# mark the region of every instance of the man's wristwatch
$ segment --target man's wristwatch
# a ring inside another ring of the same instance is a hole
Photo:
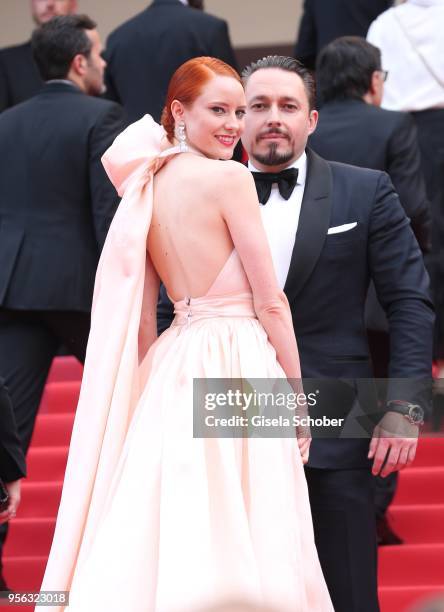
[[[398,413],[402,415],[408,420],[411,425],[415,425],[419,426],[424,423],[424,411],[422,407],[418,405],[413,404],[406,401],[398,400],[391,400],[387,402],[387,410]]]

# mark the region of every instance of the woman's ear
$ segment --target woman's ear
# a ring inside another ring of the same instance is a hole
[[[183,104],[179,101],[174,99],[171,105],[171,112],[174,119],[176,123],[180,121],[183,121],[184,115],[184,109],[185,111]]]

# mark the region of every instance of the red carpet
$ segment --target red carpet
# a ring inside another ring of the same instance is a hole
[[[59,358],[54,365],[45,392],[28,458],[28,477],[23,484],[22,502],[17,517],[12,523],[5,553],[5,573],[8,583],[17,591],[39,590],[52,537],[66,461],[69,442],[80,383],[81,369],[75,360],[70,358]],[[414,467],[401,473],[400,484],[390,515],[392,526],[407,543],[401,546],[381,548],[379,560],[381,612],[403,612],[408,610],[411,604],[436,593],[444,593],[444,440],[440,438],[422,438],[420,443]],[[14,607],[18,611],[31,609]]]

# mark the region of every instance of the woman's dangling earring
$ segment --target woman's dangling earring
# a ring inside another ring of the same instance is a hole
[[[179,142],[179,148],[180,152],[187,152],[188,150],[186,135],[185,123],[182,120],[177,127],[176,132],[176,137]]]

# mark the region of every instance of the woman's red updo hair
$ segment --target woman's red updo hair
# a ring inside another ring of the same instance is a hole
[[[203,56],[191,59],[180,66],[173,75],[169,84],[165,106],[162,113],[161,123],[165,130],[169,141],[173,144],[175,128],[175,122],[171,110],[172,101],[177,100],[185,106],[191,106],[201,93],[204,86],[214,75],[227,76],[235,79],[242,84],[240,77],[234,69],[223,61],[216,58]]]

